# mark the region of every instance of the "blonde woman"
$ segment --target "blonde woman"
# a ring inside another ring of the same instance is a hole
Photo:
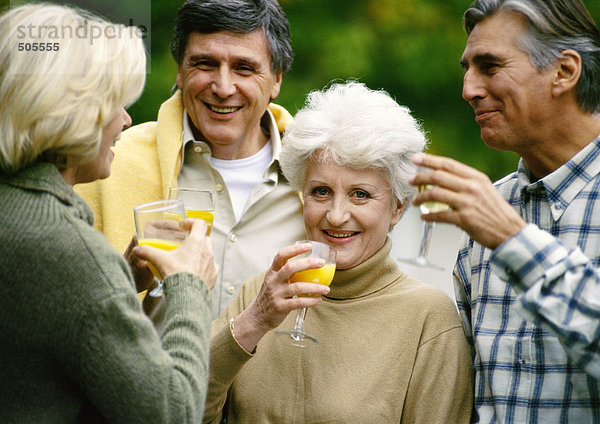
[[[93,216],[88,206],[73,192],[73,185],[108,177],[113,156],[111,147],[132,121],[124,108],[139,97],[145,82],[145,53],[140,35],[135,29],[112,24],[83,11],[51,4],[34,4],[7,10],[0,18],[0,224],[0,324],[0,423],[42,422],[55,423],[95,422],[133,423],[196,422],[202,417],[207,383],[208,349],[208,329],[210,322],[210,288],[215,284],[217,271],[203,223],[190,223],[190,238],[180,249],[167,253],[146,247],[134,249],[141,259],[151,259],[165,275],[167,313],[165,331],[160,339],[142,310],[128,264],[92,226]]]

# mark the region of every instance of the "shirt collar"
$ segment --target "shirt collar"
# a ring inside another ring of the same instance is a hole
[[[518,179],[522,191],[531,192],[543,188],[547,195],[553,217],[556,221],[560,218],[567,207],[595,176],[600,173],[600,136],[585,147],[566,163],[550,174],[538,181],[533,183],[531,182],[529,169],[522,158],[519,162]]]

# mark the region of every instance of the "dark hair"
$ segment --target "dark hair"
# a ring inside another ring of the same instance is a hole
[[[519,41],[519,47],[529,55],[532,65],[539,69],[544,69],[562,57],[561,52],[567,49],[576,50],[582,59],[582,72],[578,82],[576,96],[579,106],[589,113],[600,112],[600,30],[580,0],[477,0],[465,11],[463,24],[468,35],[477,24],[503,10],[509,10],[523,15],[528,23],[528,31]]]
[[[276,0],[187,0],[180,8],[177,15],[174,36],[171,43],[171,54],[178,64],[182,63],[189,35],[195,32],[206,34],[222,31],[229,31],[237,33],[247,33],[261,29],[267,40],[271,58],[271,68],[274,73],[285,73],[290,69],[293,59],[293,54],[290,42],[290,33],[288,20]]]

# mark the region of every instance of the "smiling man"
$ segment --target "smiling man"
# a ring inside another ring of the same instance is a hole
[[[77,187],[78,191],[94,209],[97,226],[117,249],[124,250],[134,233],[132,208],[138,204],[167,197],[168,186],[214,189],[216,193],[215,221],[211,236],[214,243],[215,260],[222,270],[213,292],[213,318],[228,304],[246,278],[268,267],[268,258],[281,248],[305,237],[300,198],[290,187],[279,170],[280,134],[292,117],[284,109],[270,102],[278,96],[284,75],[290,68],[293,56],[287,19],[276,0],[188,0],[178,11],[171,52],[178,65],[177,92],[160,107],[157,121],[138,125],[124,132],[115,149],[116,155],[110,178],[97,183]]]
[[[465,27],[469,35],[461,62],[464,69],[463,96],[473,108],[483,141],[491,148],[514,151],[522,157],[517,170],[493,185],[485,174],[451,159],[425,155],[414,160],[435,170],[418,174],[411,183],[437,186],[418,195],[414,202],[441,201],[452,207],[448,211],[427,215],[423,219],[456,224],[469,234],[460,250],[454,273],[456,299],[474,349],[476,423],[600,423],[600,80],[600,31],[580,0],[476,0],[465,14]]]

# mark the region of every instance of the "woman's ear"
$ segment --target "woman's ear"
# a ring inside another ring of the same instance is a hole
[[[395,200],[395,208],[392,213],[392,218],[390,223],[390,227],[396,225],[399,221],[402,215],[404,208],[406,204],[406,199],[403,203],[399,200]]]
[[[581,75],[582,62],[579,54],[574,50],[568,49],[561,52],[562,57],[558,59],[558,63],[555,74],[552,87],[552,94],[557,97],[575,88]]]

